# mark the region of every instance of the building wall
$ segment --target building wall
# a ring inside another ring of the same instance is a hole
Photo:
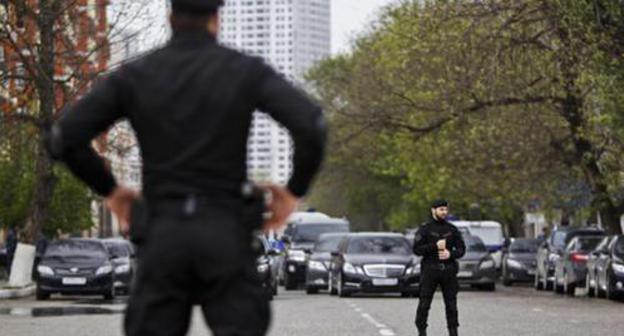
[[[219,39],[222,44],[262,58],[288,79],[301,86],[305,83],[304,75],[316,62],[330,55],[330,0],[227,0],[226,5],[221,12],[221,31]],[[292,172],[293,144],[288,132],[260,110],[253,120],[248,149],[248,170],[250,178],[255,180],[268,181],[283,184],[287,182]]]

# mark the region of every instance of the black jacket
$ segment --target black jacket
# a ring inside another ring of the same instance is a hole
[[[414,238],[414,245],[413,250],[416,255],[422,256],[422,264],[441,263],[453,263],[464,256],[466,249],[464,241],[461,232],[453,225],[446,220],[438,221],[432,218],[417,231]],[[446,245],[451,254],[450,259],[443,261],[439,260],[438,253],[437,242],[442,239],[446,239]]]
[[[294,172],[287,186],[296,196],[304,196],[321,163],[326,139],[326,128],[321,109],[259,58],[250,57],[221,46],[205,31],[176,33],[166,46],[119,68],[97,83],[88,94],[65,112],[57,125],[52,128],[50,148],[54,156],[63,160],[74,173],[100,194],[106,196],[115,188],[116,182],[103,161],[91,147],[91,140],[122,118],[128,118],[137,134],[143,161],[143,176],[144,194],[149,198],[205,193],[223,186],[240,186],[246,179],[247,142],[253,111],[258,110],[266,112],[290,131],[296,148],[294,156]]]

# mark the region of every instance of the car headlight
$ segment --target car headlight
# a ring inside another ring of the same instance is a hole
[[[322,262],[310,260],[308,265],[309,269],[313,270],[322,271],[326,271],[326,267],[325,266]]]
[[[483,261],[480,265],[480,269],[485,269],[492,268],[496,265],[495,264],[493,260],[485,260],[487,261]]]
[[[413,265],[408,268],[407,269],[405,273],[407,275],[411,275],[420,274],[420,268],[421,268],[420,264],[416,264],[414,265]]]
[[[511,268],[522,269],[524,268],[524,265],[518,261],[512,259],[508,259],[507,262],[507,266]]]
[[[54,275],[54,272],[52,268],[47,266],[40,265],[37,267],[37,271],[42,275]]]
[[[624,264],[620,264],[614,263],[612,265],[613,270],[618,273],[624,273]]]
[[[357,274],[357,271],[355,266],[350,263],[345,263],[343,266],[343,270],[345,273],[356,274]]]
[[[130,271],[130,266],[129,264],[126,264],[118,266],[115,269],[115,273],[118,274],[122,274],[129,273]]]
[[[298,250],[289,250],[288,255],[288,259],[294,261],[300,262],[304,262],[306,259],[306,255],[304,251]]]
[[[113,267],[110,265],[104,265],[106,266],[99,267],[96,272],[96,275],[101,275],[110,274],[112,271],[113,273]]]
[[[259,273],[266,273],[269,269],[269,265],[267,264],[259,264],[257,267],[258,274]]]

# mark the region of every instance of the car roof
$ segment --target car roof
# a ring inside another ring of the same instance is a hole
[[[502,226],[499,222],[493,221],[455,221],[454,220],[450,221],[450,223],[456,226],[461,227],[472,227],[470,226],[477,227],[500,228],[502,228]]]
[[[319,236],[318,240],[334,237],[343,237],[347,235],[349,233],[345,232],[336,232],[332,233],[324,233],[320,235]]]
[[[351,237],[396,237],[405,238],[404,234],[399,233],[387,232],[359,232],[357,233],[350,233],[346,236]]]

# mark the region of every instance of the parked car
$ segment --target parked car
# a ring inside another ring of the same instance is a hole
[[[320,290],[325,290],[329,288],[328,279],[329,281],[329,271],[331,260],[331,252],[337,250],[340,242],[348,233],[329,233],[320,235],[319,238],[311,251],[308,261],[305,286],[307,294],[316,294]]]
[[[606,238],[602,241],[590,255],[588,262],[588,268],[586,284],[587,293],[591,296],[595,295],[612,299],[616,298],[624,293],[624,237],[623,235]]]
[[[132,245],[129,241],[121,239],[106,239],[102,241],[107,248],[112,265],[113,264],[115,276],[115,281],[114,285],[116,290],[125,294],[129,293],[133,283],[136,272],[136,259],[134,249]]]
[[[113,265],[109,258],[108,252],[103,242],[98,240],[82,239],[69,239],[54,242],[49,244],[37,268],[37,281],[36,296],[37,300],[45,300],[55,293],[77,295],[103,295],[105,299],[113,299],[115,295],[114,281],[115,277]]]
[[[505,247],[502,262],[502,281],[504,286],[510,286],[514,283],[521,282],[532,282],[535,276],[536,262],[536,254],[541,241],[537,239],[514,239],[506,249]]]
[[[466,247],[466,253],[464,257],[459,260],[459,270],[457,275],[458,281],[460,285],[469,285],[473,287],[491,291],[496,290],[496,283],[497,275],[496,264],[483,241],[479,237],[470,235],[464,235],[464,240]]]
[[[382,293],[397,292],[404,296],[417,295],[419,289],[420,271],[420,258],[414,255],[408,241],[402,234],[386,233],[354,233],[346,236],[340,243],[337,251],[332,252],[332,257],[329,282],[331,294],[337,294],[341,297],[347,297],[355,293]]]
[[[286,245],[286,252],[281,271],[281,278],[286,290],[293,290],[305,284],[307,268],[308,253],[314,246],[319,236],[324,233],[342,233],[349,232],[349,222],[344,219],[337,218],[333,218],[321,213],[314,212],[312,213],[296,213],[290,219],[287,227],[282,238]]]
[[[257,271],[263,286],[266,290],[270,300],[278,293],[277,263],[276,259],[278,252],[271,247],[267,239],[263,236],[258,236],[255,241],[254,249],[256,250],[257,256],[256,263],[257,261]]]
[[[505,240],[501,223],[493,221],[451,221],[451,223],[457,227],[464,235],[467,231],[469,235],[480,238],[485,245],[488,251],[495,262],[496,268],[500,270],[502,263],[502,250]]]
[[[589,253],[594,250],[604,237],[604,235],[598,235],[596,236],[578,236],[573,238],[567,245],[561,258],[555,261],[554,285],[553,287],[556,294],[565,293],[569,295],[574,295],[576,287],[585,286],[585,282],[587,273],[587,262]]]
[[[536,273],[534,281],[534,285],[537,290],[552,290],[554,281],[555,268],[555,264],[562,256],[568,243],[576,236],[595,236],[605,234],[602,230],[595,228],[584,228],[562,227],[553,230],[546,240],[539,247],[536,259],[537,263]]]

